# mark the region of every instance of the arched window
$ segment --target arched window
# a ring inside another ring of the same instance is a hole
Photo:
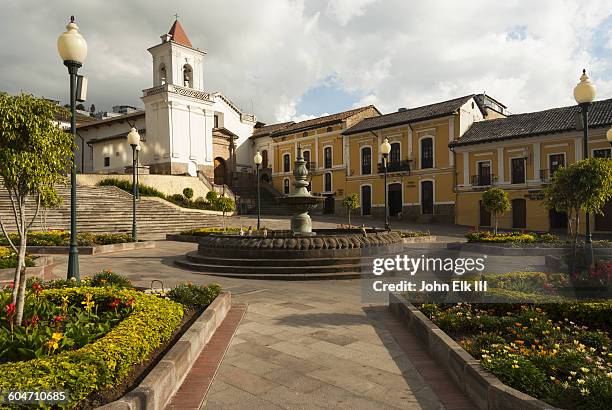
[[[268,168],[268,152],[267,150],[263,150],[261,153],[262,157],[262,168]]]
[[[324,150],[324,168],[332,168],[332,148],[330,147],[325,147]]]
[[[371,147],[363,147],[361,150],[361,174],[364,175],[369,175],[371,174],[372,162],[372,152]]]
[[[283,182],[283,186],[284,194],[288,195],[289,194],[290,186],[289,179],[287,178],[285,178]]]
[[[166,84],[167,80],[166,81],[167,76],[165,64],[161,63],[159,69],[159,80],[161,85],[162,85]]]
[[[433,139],[429,137],[421,139],[421,169],[433,168]]]
[[[331,172],[327,172],[324,176],[324,191],[327,192],[331,192],[332,190],[332,174]]]
[[[183,68],[183,85],[188,88],[193,88],[193,71],[190,65],[189,64],[185,64]]]
[[[290,172],[290,154],[287,153],[283,155],[283,172]]]
[[[401,154],[400,144],[399,142],[395,142],[391,144],[390,159],[390,163],[398,163],[400,162]]]

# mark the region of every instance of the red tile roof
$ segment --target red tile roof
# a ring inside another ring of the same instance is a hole
[[[171,40],[177,43],[188,47],[193,48],[193,47],[179,21],[175,19],[175,21],[168,33],[172,36]]]

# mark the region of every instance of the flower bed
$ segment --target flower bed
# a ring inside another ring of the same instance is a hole
[[[410,231],[398,230],[400,231],[395,231],[403,238],[408,238],[421,237],[430,236],[430,232],[416,231]]]
[[[132,288],[128,280],[109,271],[104,271],[90,279],[84,279],[81,284],[68,280],[57,280],[45,283],[29,279],[23,326],[13,325],[14,307],[10,302],[10,293],[6,289],[1,293],[0,340],[0,390],[64,390],[69,392],[67,407],[71,408],[98,400],[102,397],[117,398],[103,393],[117,387],[136,378],[134,371],[142,372],[153,354],[158,353],[174,336],[183,322],[186,312],[199,312],[221,292],[217,285],[206,286],[184,285],[163,295],[148,295]]]
[[[559,407],[577,409],[606,409],[612,398],[612,343],[608,333],[611,329],[612,305],[609,301],[597,303],[571,303],[528,305],[491,304],[473,305],[468,304],[442,305],[425,304],[420,306],[420,310],[471,354],[481,361],[482,366],[493,373],[504,383],[523,392]]]
[[[555,235],[547,233],[521,232],[502,232],[495,234],[489,231],[470,231],[465,236],[469,243],[479,243],[510,247],[531,247],[554,248],[562,248],[571,246],[570,242],[559,238]],[[612,241],[604,240],[592,241],[592,246],[598,248],[605,248],[612,247]],[[578,246],[583,246],[583,243],[578,243]]]
[[[0,269],[15,268],[17,265],[17,254],[11,249],[7,247],[0,246]],[[26,255],[25,263],[27,267],[31,267],[35,265],[33,256]]]
[[[180,233],[180,235],[195,236],[207,236],[211,234],[226,233],[238,233],[241,228],[239,227],[229,227],[224,229],[219,227],[206,227],[204,228],[198,228],[184,231]],[[244,232],[248,232],[248,228],[242,228]]]
[[[70,231],[52,230],[49,231],[36,231],[28,232],[27,241],[28,246],[70,246]],[[124,243],[132,242],[132,238],[130,234],[121,234],[113,233],[97,234],[82,232],[77,234],[77,241],[79,246],[88,246]],[[19,242],[19,235],[16,233],[9,233],[11,239],[15,244]],[[8,245],[8,242],[4,236],[0,236],[0,245]]]

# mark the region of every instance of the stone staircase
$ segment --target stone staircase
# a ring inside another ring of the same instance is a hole
[[[132,224],[132,195],[112,186],[99,187],[79,186],[77,190],[77,226],[79,232],[108,233],[130,233]],[[182,208],[159,198],[142,197],[137,202],[137,219],[139,239],[164,239],[166,233],[179,233],[185,230],[200,227],[221,225],[221,215],[204,211]],[[46,211],[46,219],[41,210],[31,230],[56,229],[70,229],[70,186],[61,186],[56,188],[62,199],[62,204],[56,209],[50,209]],[[16,230],[11,202],[5,189],[0,183],[0,217],[9,231]],[[28,215],[33,215],[35,206],[33,200],[28,205]]]
[[[264,215],[292,215],[294,212],[287,206],[278,201],[283,195],[279,193],[273,188],[267,184],[261,183],[260,190],[261,214]],[[251,187],[234,187],[233,189],[234,193],[240,197],[242,201],[248,203],[248,214],[252,215],[257,214],[257,186]]]

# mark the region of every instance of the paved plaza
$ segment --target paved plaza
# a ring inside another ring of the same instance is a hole
[[[174,266],[173,260],[197,248],[196,244],[160,241],[155,248],[101,255],[79,257],[83,276],[107,268],[128,276],[136,285],[149,287],[153,280],[161,280],[166,288],[180,282],[207,283],[216,282],[233,293],[233,302],[247,304],[247,311],[234,337],[207,396],[206,409],[314,409],[325,408],[370,409],[396,408],[411,409],[472,409],[472,405],[415,339],[388,312],[385,306],[362,304],[361,280],[323,281],[273,281],[225,278],[187,271]],[[535,270],[541,267],[543,257],[496,258],[499,270]],[[431,226],[446,240],[460,240],[463,229]],[[339,220],[331,218],[316,218],[315,227],[335,227]],[[65,256],[56,257],[55,274],[61,276],[66,271]],[[274,228],[284,227],[287,223],[284,219],[264,220],[265,225]],[[232,225],[252,224],[253,220],[232,218]]]

